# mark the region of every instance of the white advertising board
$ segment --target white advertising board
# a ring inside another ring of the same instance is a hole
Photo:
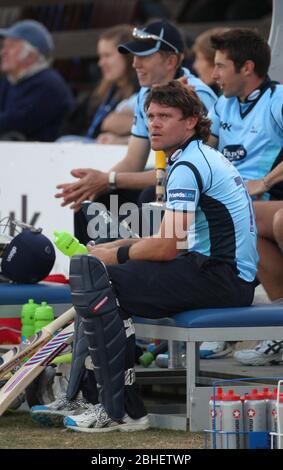
[[[73,211],[66,207],[61,207],[61,199],[55,199],[54,195],[57,191],[56,184],[76,181],[69,172],[75,168],[95,168],[102,171],[107,171],[125,155],[127,147],[122,146],[74,143],[40,143],[0,142],[0,219],[14,213],[15,219],[43,228],[43,232],[52,242],[54,239],[53,230],[73,232]],[[68,275],[69,259],[56,249],[56,262],[52,272]],[[153,161],[153,155],[149,160]]]

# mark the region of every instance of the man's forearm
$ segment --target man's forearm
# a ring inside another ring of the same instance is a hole
[[[173,245],[171,240],[150,237],[148,238],[144,238],[139,241],[139,240],[131,246],[130,251],[130,259],[135,260],[160,261],[167,261],[173,259],[177,255],[176,245]]]
[[[131,127],[133,119],[133,113],[131,112],[126,113],[122,112],[113,112],[106,117],[102,123],[101,130],[104,132],[111,132],[121,136],[125,135],[129,135],[131,131]]]
[[[154,169],[149,171],[130,173],[116,173],[116,187],[119,189],[143,189],[149,186],[155,185],[156,180],[155,173]]]

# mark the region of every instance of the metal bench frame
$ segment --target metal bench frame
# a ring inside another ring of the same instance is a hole
[[[271,339],[276,340],[282,340],[283,336],[283,326],[257,327],[253,326],[235,327],[199,328],[171,326],[164,326],[156,324],[146,324],[135,322],[136,334],[139,337],[152,338],[154,337],[167,340],[184,341],[186,344],[186,356],[188,359],[186,365],[186,406],[184,415],[166,414],[168,415],[154,414],[151,421],[157,426],[169,428],[186,430],[189,424],[190,431],[201,431],[208,428],[209,421],[208,408],[209,399],[213,391],[213,386],[198,386],[198,376],[200,368],[198,349],[201,342],[208,341],[238,341]],[[247,386],[237,386],[233,388],[239,392],[243,392],[247,390]]]

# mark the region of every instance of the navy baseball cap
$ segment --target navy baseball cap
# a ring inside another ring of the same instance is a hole
[[[2,274],[11,280],[17,283],[25,283],[29,284],[38,282],[45,278],[50,272],[53,267],[56,257],[54,247],[50,240],[39,231],[34,231],[27,229],[25,229],[10,242],[4,250],[1,264]]]
[[[4,37],[18,39],[26,41],[34,47],[38,49],[43,56],[48,57],[50,56],[54,48],[54,43],[51,35],[47,29],[44,25],[34,20],[24,20],[17,22],[9,28],[5,29],[0,29],[0,37]]]
[[[122,54],[131,53],[138,56],[147,56],[152,54],[161,50],[165,51],[169,51],[177,53],[183,53],[185,48],[184,41],[180,32],[173,24],[165,21],[159,21],[150,24],[141,29],[137,28],[133,28],[133,33],[134,40],[123,44],[118,45],[118,51]]]

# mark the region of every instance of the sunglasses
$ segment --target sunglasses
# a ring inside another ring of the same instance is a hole
[[[172,44],[161,37],[154,34],[149,33],[145,32],[147,31],[141,30],[135,27],[132,34],[135,39],[146,40],[152,40],[162,42],[174,50],[175,53],[179,53],[179,50],[173,45]],[[160,34],[164,35],[163,34],[163,29],[162,29]]]

